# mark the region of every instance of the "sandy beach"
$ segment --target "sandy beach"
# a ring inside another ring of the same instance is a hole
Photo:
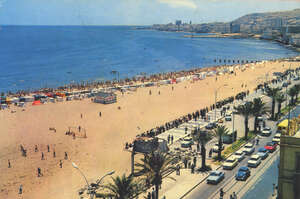
[[[94,181],[109,171],[116,170],[115,175],[121,175],[125,172],[130,173],[130,153],[124,150],[125,142],[131,142],[138,134],[192,112],[213,104],[215,97],[215,89],[220,88],[217,95],[217,100],[232,96],[239,92],[248,90],[252,92],[257,85],[267,80],[272,80],[272,72],[283,72],[289,68],[293,69],[300,65],[296,62],[266,62],[251,66],[244,71],[236,70],[236,74],[227,74],[218,76],[217,81],[215,76],[194,82],[186,81],[176,84],[151,87],[138,88],[136,92],[128,92],[123,95],[119,92],[117,93],[118,103],[107,105],[93,103],[89,98],[79,101],[67,101],[35,106],[27,105],[24,112],[21,108],[13,107],[0,111],[0,132],[1,136],[0,143],[0,198],[13,199],[17,198],[32,199],[55,199],[78,198],[77,190],[85,185],[85,181],[77,170],[72,167],[71,162],[75,162],[85,174],[90,182]],[[87,138],[74,138],[65,134],[69,127],[77,128],[79,126],[86,130]],[[27,150],[27,157],[21,157],[20,144]],[[21,197],[18,193],[19,184],[23,185],[23,193]],[[41,168],[43,177],[37,177],[37,167]],[[46,160],[41,160],[41,152],[43,152]],[[63,159],[66,151],[68,155],[68,160]],[[61,159],[63,163],[62,168],[58,165]],[[36,144],[38,148],[38,152],[33,151]],[[50,152],[47,152],[47,145],[50,145]],[[8,168],[8,159],[11,163],[11,168]],[[55,127],[56,132],[48,130]],[[55,149],[56,157],[52,156]],[[148,95],[150,89],[153,95]],[[15,109],[15,113],[10,112]],[[102,116],[98,116],[100,111]],[[106,182],[110,179],[106,178]]]

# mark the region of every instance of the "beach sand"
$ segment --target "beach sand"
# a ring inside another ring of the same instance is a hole
[[[273,72],[281,72],[287,70],[290,65],[292,69],[298,67],[298,62],[268,62],[258,64],[253,68],[249,67],[243,72],[237,69],[236,74],[227,74],[216,77],[208,77],[204,80],[192,82],[188,81],[172,85],[167,85],[156,87],[139,88],[137,91],[124,94],[118,93],[118,103],[106,105],[92,103],[90,99],[86,99],[79,101],[67,101],[35,106],[28,105],[25,109],[14,107],[0,111],[0,132],[1,136],[0,143],[0,198],[57,199],[78,198],[77,190],[85,185],[85,181],[78,171],[72,167],[71,162],[75,162],[91,183],[109,171],[115,170],[117,175],[130,172],[130,153],[124,150],[124,143],[133,141],[136,135],[184,115],[213,104],[215,96],[215,89],[220,87],[217,96],[217,101],[248,89],[252,93],[256,85],[266,80],[270,80]],[[79,138],[73,139],[65,134],[69,126],[76,128],[80,126],[86,130],[87,139]],[[20,144],[27,150],[27,157],[21,157]],[[19,184],[23,185],[23,196],[18,195]],[[38,178],[37,173],[38,166],[42,169],[43,176]],[[63,160],[63,168],[59,168],[59,160]],[[39,152],[34,152],[34,145],[38,145]],[[56,133],[49,130],[50,126],[56,128]],[[64,160],[64,152],[68,153],[68,160]],[[41,151],[45,156],[45,160],[41,160]],[[57,156],[53,159],[53,149],[55,150]],[[12,168],[7,168],[9,158]],[[47,145],[50,145],[50,153],[47,152]],[[107,182],[110,178],[106,178],[103,182]],[[248,85],[242,88],[241,84]],[[98,117],[101,110],[102,116]],[[153,92],[149,96],[149,90]],[[11,109],[17,112],[11,113]],[[83,118],[79,117],[82,112]]]

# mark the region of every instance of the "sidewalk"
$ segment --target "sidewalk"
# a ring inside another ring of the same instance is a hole
[[[194,174],[191,173],[191,169],[184,169],[184,168],[180,170],[180,175],[176,175],[176,172],[171,173],[169,176],[176,179],[176,181],[173,180],[169,178],[165,178],[163,181],[161,188],[159,191],[159,198],[163,198],[165,196],[166,199],[179,199],[188,194],[191,190],[197,186],[205,180],[209,174],[209,172],[203,173],[199,173],[195,172]],[[211,166],[213,171],[214,170],[220,167],[213,164],[211,164],[211,159],[207,159],[206,163]],[[201,159],[199,156],[197,159],[197,168],[202,165],[201,164]],[[146,197],[147,193],[141,194],[142,198]],[[147,190],[151,192],[151,189]]]

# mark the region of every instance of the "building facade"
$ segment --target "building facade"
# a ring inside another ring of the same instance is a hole
[[[300,131],[299,131],[293,135],[282,135],[280,142],[280,162],[279,167],[278,188],[278,199],[300,199]]]

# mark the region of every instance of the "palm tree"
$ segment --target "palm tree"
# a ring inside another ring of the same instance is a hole
[[[276,117],[278,120],[280,115],[281,109],[281,105],[286,99],[284,95],[283,95],[280,91],[276,97],[276,101],[278,106],[277,107],[277,113]]]
[[[155,186],[156,195],[156,199],[160,198],[159,197],[159,187],[160,187],[162,183],[162,179],[166,177],[175,180],[175,179],[167,175],[172,171],[176,170],[176,167],[172,166],[172,162],[174,161],[174,158],[169,155],[165,153],[159,152],[153,152],[149,154],[147,154],[141,159],[142,163],[137,163],[135,164],[137,168],[137,173],[144,176],[149,180],[151,184]]]
[[[112,178],[113,182],[114,183],[108,183],[110,184],[103,186],[106,188],[110,191],[109,196],[114,198],[117,199],[132,199],[136,197],[136,196],[139,192],[139,188],[138,183],[134,181],[134,179],[132,175],[126,176],[124,173],[121,177],[119,176]]]
[[[248,138],[248,132],[249,130],[248,125],[249,117],[251,116],[252,112],[253,103],[251,102],[247,102],[243,105],[239,105],[238,107],[234,107],[235,111],[236,109],[236,114],[241,115],[244,117],[245,136],[246,141]]]
[[[268,108],[267,108],[265,103],[260,99],[262,98],[256,98],[253,100],[252,115],[253,115],[255,119],[254,120],[254,131],[257,132],[258,122],[258,117],[263,115],[269,112]]]
[[[200,129],[199,129],[195,131],[194,132],[192,135],[194,140],[198,142],[197,143],[201,145],[201,161],[202,159],[201,169],[199,170],[204,171],[205,171],[209,169],[206,165],[206,149],[205,147],[208,142],[212,139],[212,135],[209,133],[205,131],[200,131]]]
[[[298,92],[296,87],[293,87],[288,90],[288,94],[291,98],[291,102],[290,102],[292,106],[294,103],[295,99],[294,99],[297,94],[298,96]]]
[[[275,99],[278,94],[278,92],[281,90],[278,88],[268,88],[266,91],[266,95],[271,98],[272,98],[272,102],[271,115],[271,119],[274,119],[275,101]]]
[[[226,128],[223,124],[222,126],[218,126],[214,131],[216,135],[218,138],[218,159],[221,160],[221,155],[223,142],[222,141],[222,137],[229,134],[229,132],[228,128]]]

